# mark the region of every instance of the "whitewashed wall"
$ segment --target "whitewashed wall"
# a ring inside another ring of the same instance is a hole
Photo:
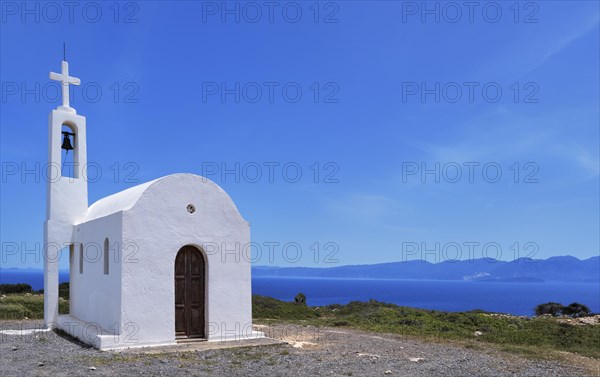
[[[72,289],[71,317],[62,317],[62,322],[80,320],[97,324],[106,331],[101,331],[102,336],[95,338],[78,331],[68,331],[73,335],[99,348],[120,348],[175,343],[174,276],[175,257],[184,245],[194,245],[204,253],[207,271],[205,317],[208,341],[236,340],[264,336],[252,331],[251,294],[250,233],[249,225],[241,216],[232,200],[219,186],[204,178],[190,174],[175,174],[137,186],[101,200],[90,207],[84,223],[74,226],[74,242],[87,244],[96,243],[100,253],[106,236],[112,247],[117,242],[121,249],[117,262],[111,257],[109,275],[104,275],[103,255],[88,261],[84,261],[84,273],[79,275],[79,247],[74,250]],[[192,215],[186,208],[191,204],[196,208]],[[92,248],[87,255],[88,260],[95,258]],[[116,329],[119,336],[105,335]]]
[[[251,275],[249,257],[241,254],[249,246],[250,238],[249,224],[243,219],[230,197],[219,186],[204,178],[189,174],[175,174],[155,181],[145,191],[134,206],[123,214],[123,241],[138,246],[137,262],[123,263],[122,298],[122,324],[129,327],[125,332],[136,330],[136,338],[147,344],[171,343],[175,341],[174,278],[175,257],[180,248],[186,245],[196,245],[205,251],[208,272],[206,300],[207,337],[211,340],[240,339],[259,335],[251,332]],[[188,213],[186,209],[190,203],[197,208],[194,214]]]
[[[106,331],[118,331],[121,317],[121,287],[122,277],[120,249],[122,242],[122,214],[119,212],[114,214],[75,226],[74,231],[74,258],[70,265],[72,280],[70,284],[71,295],[70,314],[80,319],[97,324]],[[104,275],[104,241],[108,236],[110,249],[109,274]],[[80,257],[79,244],[84,244],[83,275],[79,271]]]

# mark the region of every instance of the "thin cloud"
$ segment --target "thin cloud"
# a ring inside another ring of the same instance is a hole
[[[578,24],[576,28],[568,33],[557,39],[553,45],[549,47],[536,63],[529,69],[527,73],[533,71],[542,65],[551,58],[559,53],[572,43],[578,39],[595,30],[600,24],[600,16],[598,13],[594,13],[589,19]]]

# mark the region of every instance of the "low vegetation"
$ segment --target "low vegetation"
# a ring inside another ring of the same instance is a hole
[[[398,334],[436,340],[468,340],[471,348],[480,342],[499,345],[503,350],[524,354],[528,356],[545,358],[553,351],[566,351],[600,359],[600,325],[573,325],[548,316],[528,318],[477,311],[457,313],[418,309],[379,302],[374,300],[367,302],[352,302],[346,305],[333,305],[318,307],[311,307],[260,296],[253,296],[253,317],[263,324],[273,321],[289,321],[319,326],[331,326],[348,327],[377,332]]]
[[[44,314],[44,305],[43,294],[37,293],[26,293],[24,294],[12,294],[6,295],[0,298],[0,319],[8,320],[13,319],[22,319],[26,318],[31,319],[42,319]],[[69,305],[68,301],[62,298],[59,298],[59,314],[65,314],[69,312]]]
[[[300,304],[281,301],[273,298],[263,296],[253,295],[253,318],[263,318],[287,320],[305,320],[318,318],[318,313],[304,304]]]
[[[479,344],[495,344],[505,351],[516,352],[531,357],[548,357],[553,351],[566,351],[600,359],[600,325],[574,325],[548,315],[543,315],[531,318],[476,311],[455,313],[404,307],[371,300],[367,302],[352,302],[346,305],[332,305],[317,307],[307,306],[303,297],[292,302],[285,302],[273,298],[255,295],[253,299],[253,318],[263,324],[278,321],[320,326],[347,327],[383,333],[392,333],[423,338],[430,340],[450,340],[467,341],[467,346],[475,347]],[[0,319],[43,319],[43,294],[27,292],[23,293],[3,294],[0,300]],[[59,295],[59,313],[68,313],[68,285],[62,284]],[[571,308],[578,313],[587,312],[579,306],[572,304]]]
[[[43,309],[43,290],[37,291],[33,291],[29,284],[0,284],[0,316],[0,320],[21,319],[25,318],[34,319],[42,319],[44,314]],[[69,311],[69,283],[61,283],[59,286],[59,314],[67,314]]]
[[[28,284],[0,284],[0,294],[4,294],[25,293],[31,293],[32,291],[32,287]]]

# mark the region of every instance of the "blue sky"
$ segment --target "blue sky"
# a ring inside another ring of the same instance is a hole
[[[42,267],[35,250],[42,241],[46,189],[43,167],[47,158],[47,115],[59,102],[47,72],[59,72],[64,40],[71,74],[81,78],[82,86],[74,89],[72,106],[88,120],[88,159],[102,168],[102,175],[89,185],[90,202],[145,181],[176,172],[202,173],[226,189],[252,227],[252,239],[263,249],[257,265],[297,265],[326,267],[344,264],[373,263],[422,258],[431,261],[489,256],[507,260],[520,256],[546,257],[569,254],[585,259],[599,254],[599,45],[599,7],[597,2],[522,2],[515,8],[512,2],[483,3],[471,13],[442,2],[427,3],[433,13],[421,8],[421,2],[341,2],[282,2],[270,11],[260,3],[218,2],[120,3],[82,3],[70,13],[59,1],[60,11],[35,1],[22,8],[21,2],[3,2],[0,39],[2,96],[0,120],[2,173],[1,208],[2,267]],[[39,176],[22,174],[24,169],[37,171]],[[268,245],[273,245],[273,258],[267,257]],[[17,244],[20,253],[8,253]],[[426,169],[440,173],[421,174]]]

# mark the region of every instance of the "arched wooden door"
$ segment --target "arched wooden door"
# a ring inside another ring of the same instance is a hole
[[[184,246],[179,251],[176,257],[175,264],[175,329],[177,338],[205,338],[205,278],[206,274],[205,263],[202,253],[196,248],[192,246]]]

